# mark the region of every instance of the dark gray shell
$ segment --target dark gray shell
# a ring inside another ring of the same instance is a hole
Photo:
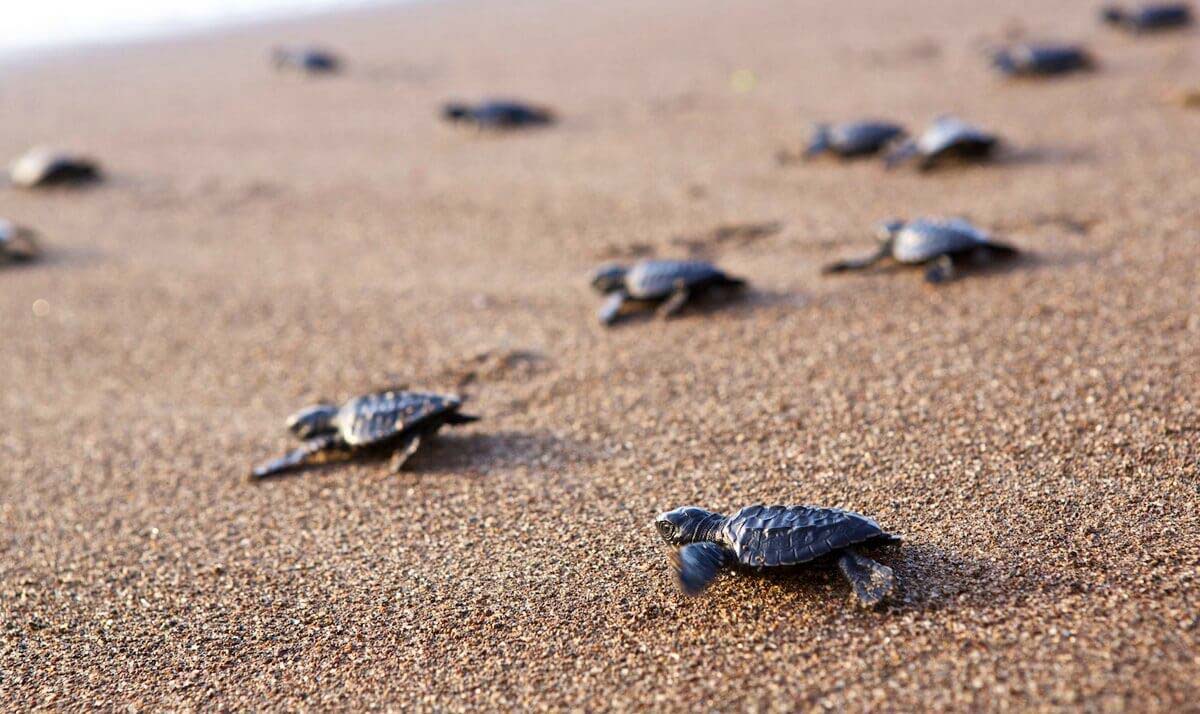
[[[942,255],[960,253],[991,243],[990,235],[961,218],[937,219],[919,218],[905,224],[892,236],[892,256],[897,262],[912,264],[923,263]]]
[[[728,518],[720,531],[721,536],[742,566],[754,568],[789,566],[807,562],[856,544],[877,540],[888,541],[894,539],[873,520],[859,514],[839,509],[807,506],[771,506],[755,505],[743,508]]]
[[[842,156],[858,156],[876,153],[884,148],[887,144],[905,135],[905,130],[897,124],[880,121],[858,121],[833,125],[827,128],[827,141],[831,149]]]
[[[657,299],[666,297],[672,293],[678,281],[682,280],[687,287],[697,287],[727,279],[724,272],[707,262],[701,261],[645,260],[637,263],[629,270],[625,277],[626,290],[633,299]]]
[[[927,157],[932,157],[959,147],[969,145],[991,146],[997,143],[996,137],[955,117],[946,116],[938,118],[917,140],[917,148],[919,153]]]
[[[97,165],[89,159],[69,154],[57,152],[42,148],[35,148],[18,158],[10,167],[10,178],[13,184],[25,188],[32,188],[45,186],[87,183],[101,178],[100,171]]]
[[[1124,28],[1133,32],[1155,31],[1183,27],[1192,24],[1192,14],[1190,5],[1186,3],[1166,3],[1143,6],[1129,11],[1118,7],[1107,7],[1102,10],[1101,16],[1104,21]]]
[[[993,64],[1001,72],[1014,76],[1055,75],[1090,68],[1093,63],[1087,52],[1079,47],[1071,45],[1038,45],[1022,44],[1014,47],[997,51],[993,56]]]
[[[420,427],[432,420],[457,411],[463,403],[458,396],[390,390],[360,396],[345,403],[339,410],[335,423],[343,439],[349,446],[358,447],[380,443],[411,429]]]

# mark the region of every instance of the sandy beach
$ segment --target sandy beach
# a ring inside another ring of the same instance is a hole
[[[110,180],[86,191],[27,192],[0,186],[0,216],[38,228],[48,251],[44,262],[0,269],[0,696],[4,709],[750,710],[1002,710],[1189,711],[1200,701],[1200,181],[1200,113],[1162,102],[1164,92],[1200,79],[1197,30],[1137,40],[1099,25],[1094,2],[608,0],[444,0],[50,56],[0,70],[0,158],[48,143],[101,159]],[[836,570],[822,566],[775,577],[725,576],[695,600],[680,595],[652,522],[656,513],[690,503],[727,513],[754,502],[834,505],[870,515],[906,542],[878,558],[895,569],[903,589],[877,612],[856,607]],[[291,446],[284,417],[318,398],[341,399],[391,384],[464,392],[480,423],[447,431],[397,476],[381,461],[356,461],[253,484],[247,470]],[[875,116],[917,127],[948,111],[1000,133],[1008,144],[995,165],[921,175],[865,163],[778,164],[776,153],[802,149],[812,122]],[[934,288],[912,270],[823,277],[822,263],[872,250],[877,221],[926,215],[963,215],[1027,252],[1016,264]],[[601,328],[587,273],[601,261],[647,255],[709,258],[753,284],[744,300],[675,318]],[[1083,41],[1099,60],[1098,72],[1046,82],[1005,82],[990,71],[980,49],[1015,37]],[[548,129],[495,137],[441,123],[443,100],[513,96],[553,106],[562,122]],[[343,76],[313,80],[273,73],[266,59],[272,45],[308,40],[337,49],[348,63]],[[723,225],[777,222],[778,232],[741,239],[716,232]]]

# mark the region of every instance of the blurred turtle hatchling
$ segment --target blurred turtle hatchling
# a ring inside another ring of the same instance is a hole
[[[533,127],[549,125],[555,121],[555,115],[548,109],[513,100],[488,100],[476,105],[471,105],[459,102],[447,102],[442,109],[442,115],[447,121],[470,124],[481,129],[493,129],[500,130]]]
[[[342,63],[339,57],[331,51],[315,47],[278,47],[272,50],[271,58],[272,64],[279,71],[295,71],[312,75],[332,74],[340,71]]]
[[[885,157],[885,164],[891,168],[915,159],[917,168],[923,171],[951,162],[980,162],[990,159],[999,143],[998,137],[952,116],[943,116],[936,119],[927,130],[917,137],[906,140]]]
[[[340,454],[353,456],[364,452],[391,453],[390,471],[399,472],[424,441],[430,439],[445,425],[460,425],[477,421],[479,417],[459,413],[463,400],[458,396],[390,389],[353,398],[341,405],[322,403],[302,409],[287,419],[287,429],[305,442],[300,448],[254,469],[252,478],[262,478],[283,473],[310,463],[321,455]]]
[[[814,135],[804,154],[804,159],[812,159],[824,154],[830,154],[845,159],[865,157],[877,154],[893,142],[904,137],[906,133],[904,128],[891,122],[872,120],[864,120],[832,124],[817,124],[814,130]]]
[[[1021,44],[1012,47],[998,50],[992,53],[991,60],[994,67],[1004,75],[1017,78],[1057,76],[1077,71],[1094,69],[1095,63],[1091,56],[1083,48],[1073,45],[1051,44]]]
[[[601,324],[610,325],[617,321],[624,308],[631,303],[639,307],[656,306],[658,316],[665,318],[675,315],[690,301],[744,288],[746,284],[744,280],[731,276],[708,262],[677,260],[642,260],[630,267],[614,263],[603,266],[594,273],[590,283],[595,289],[608,297],[599,312]]]
[[[36,238],[36,234],[33,230],[13,223],[4,219],[0,219],[0,265],[9,262],[15,263],[31,261],[40,256],[40,250]]]
[[[33,188],[82,185],[100,180],[102,176],[98,166],[92,159],[39,147],[30,150],[15,161],[10,168],[10,177],[13,184],[25,188]]]
[[[705,590],[724,568],[756,572],[794,567],[825,559],[834,559],[843,575],[850,584],[860,604],[869,608],[880,604],[897,585],[893,570],[857,552],[861,549],[900,543],[901,537],[885,532],[872,518],[840,509],[800,505],[746,506],[728,517],[693,506],[678,508],[658,516],[654,524],[660,536],[673,550],[670,558],[679,584],[686,594],[695,596]]]
[[[893,220],[881,224],[879,230],[880,245],[876,253],[863,258],[838,261],[825,266],[822,271],[828,274],[864,270],[888,259],[903,265],[926,265],[925,279],[931,283],[941,283],[952,279],[960,268],[981,267],[1012,258],[1018,254],[1017,248],[994,240],[989,234],[961,218],[919,218],[908,222]]]
[[[1155,32],[1186,27],[1192,23],[1192,7],[1186,3],[1164,3],[1160,4],[1146,4],[1130,10],[1119,6],[1109,6],[1101,9],[1101,19],[1106,23],[1133,33]]]

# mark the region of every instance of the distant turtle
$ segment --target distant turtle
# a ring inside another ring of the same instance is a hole
[[[812,158],[827,152],[842,158],[856,158],[877,154],[893,142],[905,136],[905,129],[899,125],[885,121],[865,120],[834,124],[818,124],[815,128],[813,139],[804,154],[804,158]]]
[[[956,117],[943,116],[936,119],[928,129],[918,137],[905,141],[885,158],[886,165],[890,168],[916,157],[919,170],[927,170],[947,161],[982,161],[991,157],[1000,140],[994,135],[964,122]]]
[[[1012,47],[995,51],[992,55],[992,62],[998,71],[1012,77],[1054,76],[1094,68],[1094,61],[1084,48],[1072,45],[1044,44],[1022,44]]]
[[[313,47],[277,47],[271,52],[272,63],[276,69],[297,71],[309,74],[332,74],[341,70],[341,60],[332,52],[324,49]]]
[[[415,392],[393,389],[359,396],[340,405],[322,403],[304,409],[292,415],[287,422],[287,428],[304,442],[303,446],[280,458],[254,468],[253,477],[261,478],[278,474],[309,463],[317,454],[330,453],[355,454],[368,451],[392,453],[390,468],[394,472],[400,471],[409,457],[416,452],[423,440],[433,437],[442,426],[467,424],[480,418],[460,413],[462,400],[459,396]]]
[[[618,264],[608,264],[598,269],[593,275],[591,282],[595,289],[608,297],[599,313],[599,320],[605,325],[615,323],[626,302],[657,304],[657,313],[664,318],[678,313],[689,300],[724,290],[737,290],[746,286],[744,280],[730,276],[710,263],[702,261],[662,260],[642,260],[629,267]]]
[[[36,259],[40,254],[40,250],[37,244],[35,232],[30,229],[17,225],[7,220],[0,219],[0,265],[9,262],[26,262]]]
[[[555,121],[555,115],[548,109],[510,100],[489,100],[473,106],[456,102],[447,103],[443,106],[442,115],[446,120],[454,122],[470,123],[480,128],[491,129],[510,129],[548,125]]]
[[[753,505],[741,509],[728,517],[696,507],[683,507],[658,515],[655,524],[660,535],[668,545],[678,548],[671,557],[680,587],[689,595],[696,595],[705,590],[723,568],[758,571],[802,565],[828,556],[834,558],[861,604],[871,607],[879,604],[896,586],[893,570],[857,552],[856,547],[868,548],[899,543],[901,538],[886,532],[870,518],[846,510],[809,506]]]
[[[87,158],[42,148],[34,148],[16,160],[10,168],[10,178],[15,185],[25,188],[34,188],[56,186],[85,184],[99,180],[101,176],[100,170],[95,162]]]
[[[1133,10],[1127,10],[1118,6],[1108,6],[1101,11],[1101,17],[1104,22],[1135,33],[1160,31],[1188,26],[1192,23],[1192,13],[1190,5],[1186,3],[1146,4]]]
[[[961,218],[939,219],[920,218],[907,222],[895,220],[882,223],[879,230],[880,246],[876,253],[865,258],[839,261],[825,266],[823,273],[835,273],[865,269],[888,258],[905,265],[927,265],[926,280],[932,283],[941,283],[953,278],[957,268],[990,264],[1014,257],[1018,252],[1014,247],[993,240],[990,235]]]

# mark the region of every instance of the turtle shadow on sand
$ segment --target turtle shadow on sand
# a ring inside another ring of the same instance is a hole
[[[1095,265],[1107,253],[1095,251],[1059,251],[1051,253],[1043,252],[1024,254],[1025,269],[1032,271],[1038,271],[1050,269],[1056,270],[1081,266]]]
[[[643,307],[632,301],[631,307],[621,314],[618,321],[611,326],[618,328],[647,323],[663,323],[685,321],[696,318],[709,317],[721,313],[735,314],[739,309],[753,309],[756,292],[751,286],[739,289],[718,290],[710,294],[695,296],[676,313],[668,317],[661,316],[653,306]]]
[[[440,471],[484,473],[494,470],[521,467],[557,468],[568,464],[590,463],[596,459],[591,451],[580,443],[545,430],[529,431],[505,430],[441,435],[424,450],[413,457],[409,470],[418,473],[425,471]]]
[[[402,471],[392,473],[389,469],[390,450],[386,448],[355,453],[332,453],[322,460],[307,464],[302,467],[266,477],[259,481],[286,480],[290,478],[324,474],[341,469],[364,469],[377,478],[399,478],[450,473],[472,476],[485,474],[493,470],[525,466],[554,467],[567,463],[583,463],[592,461],[588,451],[578,444],[564,442],[562,438],[547,432],[500,431],[471,433],[441,433],[406,460]]]
[[[990,163],[997,166],[1072,165],[1090,163],[1095,160],[1095,153],[1089,149],[1036,146],[1028,146],[1018,147],[1006,146],[997,151]]]
[[[1050,574],[1023,563],[1019,566],[990,559],[954,553],[939,547],[906,540],[898,546],[877,548],[870,553],[872,558],[893,570],[897,586],[877,608],[881,610],[921,612],[951,611],[966,607],[977,608],[992,608],[1021,599],[1035,591],[1042,591],[1051,580]],[[826,558],[803,567],[774,572],[766,570],[757,577],[763,583],[782,588],[802,599],[817,601],[840,597],[852,602],[853,596],[833,559]],[[760,593],[761,598],[768,598],[768,594]]]
[[[920,612],[952,611],[962,608],[993,608],[1018,601],[1035,592],[1043,592],[1053,581],[1051,570],[1026,563],[1008,563],[990,558],[958,553],[933,545],[908,541],[885,561],[893,569],[901,585],[888,604],[897,610]]]

